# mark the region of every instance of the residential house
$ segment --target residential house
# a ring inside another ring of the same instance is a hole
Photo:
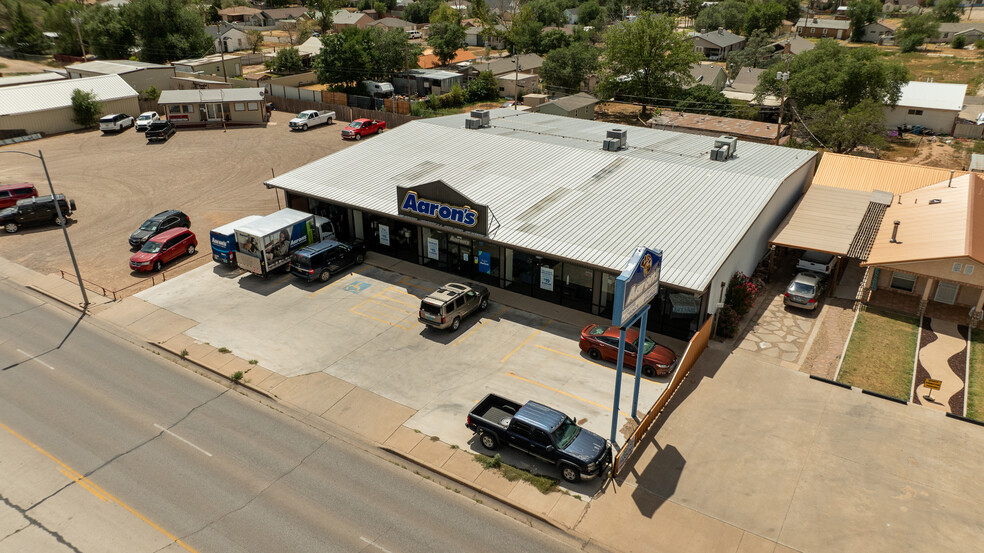
[[[306,41],[297,47],[302,58],[306,57],[309,58],[317,55],[323,49],[323,45],[319,37],[309,37]]]
[[[894,36],[894,29],[880,22],[876,21],[863,26],[863,34],[861,38],[861,42],[881,43],[884,37],[889,36]]]
[[[497,50],[505,48],[505,41],[504,36],[491,36],[487,42],[482,34],[483,27],[479,26],[467,28],[465,32],[465,41],[468,46],[479,47],[483,47],[487,46]],[[495,28],[503,34],[507,31],[506,27],[501,24],[496,24]]]
[[[565,9],[563,13],[565,21],[567,25],[574,25],[578,24],[578,17],[576,8],[569,8]]]
[[[751,103],[755,102],[755,89],[758,84],[760,75],[767,70],[752,67],[741,69],[732,82],[731,82],[721,91],[727,98]],[[779,106],[779,99],[771,95],[767,95],[761,99],[760,105],[769,106]]]
[[[774,123],[753,121],[695,113],[679,112],[671,110],[663,109],[646,124],[650,128],[708,136],[719,137],[723,135],[733,136],[745,141],[749,141],[764,144],[775,144],[777,139],[784,144],[787,140],[788,125],[782,125],[781,130],[778,125]]]
[[[830,38],[842,40],[846,40],[850,38],[851,25],[849,20],[824,19],[813,17],[811,18],[801,18],[796,25],[796,33],[800,36],[812,38]]]
[[[984,22],[975,22],[945,23],[940,23],[939,30],[939,35],[936,37],[927,38],[927,42],[940,43],[950,43],[958,36],[964,36],[966,40],[966,44],[969,45],[980,39],[984,38]]]
[[[425,69],[440,67],[440,62],[437,56],[431,53],[422,55],[418,59],[418,67]],[[460,63],[473,61],[477,58],[474,54],[465,49],[461,49],[455,52],[455,57],[449,61],[449,65],[459,64]]]
[[[482,72],[489,71],[495,76],[518,70],[525,73],[538,74],[544,60],[543,58],[535,54],[523,54],[523,55],[492,59],[488,61],[476,62],[471,65],[458,71],[463,74],[466,83],[477,76]]]
[[[497,76],[496,78],[498,85],[499,94],[505,97],[519,99],[522,95],[526,93],[539,91],[539,76],[535,74],[517,71],[513,71]]]
[[[226,78],[238,77],[242,75],[242,62],[238,56],[233,56],[225,57],[218,55],[213,55],[200,58],[188,59],[170,62],[177,72],[192,73],[198,73],[208,75],[214,75]]]
[[[811,50],[815,47],[815,43],[799,36],[793,36],[784,40],[774,42],[770,46],[774,48],[776,55],[782,54],[788,42],[790,54],[798,55],[804,52]]]
[[[240,124],[260,124],[266,121],[266,112],[263,101],[265,92],[263,88],[227,88],[221,89],[187,90],[169,90],[162,92],[158,102],[167,118],[179,126],[201,126],[210,122],[222,122],[233,125]]]
[[[107,75],[118,75],[135,90],[142,92],[154,86],[158,90],[172,89],[171,80],[175,75],[175,68],[171,66],[128,60],[98,60],[70,65],[65,68],[69,78],[74,79]]]
[[[722,91],[727,81],[727,75],[723,68],[719,65],[706,63],[698,63],[691,66],[691,74],[694,79],[692,86],[700,84],[709,86],[717,91]]]
[[[0,88],[0,131],[21,131],[10,134],[14,136],[36,133],[51,134],[78,130],[84,127],[73,122],[72,93],[75,88],[93,92],[100,103],[103,114],[124,113],[135,115],[140,111],[137,91],[116,74],[90,77],[24,84]]]
[[[590,120],[594,119],[595,106],[599,103],[598,99],[589,94],[581,92],[576,94],[567,96],[539,104],[533,108],[535,112]]]
[[[984,173],[984,154],[980,154],[974,153],[971,158],[971,162],[969,168],[969,170],[973,172]]]
[[[711,60],[720,60],[725,59],[730,52],[739,51],[744,48],[746,41],[745,37],[734,34],[729,31],[720,28],[715,31],[703,32],[692,37],[695,50]]]
[[[393,17],[385,17],[374,21],[369,25],[373,27],[379,27],[384,30],[395,29],[400,29],[406,31],[417,29],[417,25],[405,20]]]
[[[877,190],[896,195],[905,194],[913,190],[926,187],[949,178],[951,174],[951,169],[882,160],[877,159],[829,152],[824,152],[812,180],[811,186],[826,186],[871,192]],[[954,176],[966,175],[964,171],[955,171]]]
[[[288,20],[297,20],[307,18],[308,9],[304,7],[291,7],[287,8],[279,8],[263,9],[261,13],[265,26],[277,26],[281,21]]]
[[[900,100],[895,107],[885,106],[886,126],[890,128],[919,126],[925,129],[929,129],[938,134],[952,134],[957,120],[962,109],[967,88],[966,84],[958,84],[912,81],[902,87]]]
[[[229,23],[241,23],[245,25],[260,26],[264,26],[264,21],[261,10],[255,8],[243,6],[235,6],[217,11],[222,22]]]
[[[356,27],[360,29],[364,29],[375,21],[366,14],[359,12],[353,12],[345,10],[337,10],[334,14],[332,27],[337,34],[344,29],[350,27]]]
[[[240,29],[228,23],[221,23],[217,25],[207,25],[205,28],[206,32],[212,37],[215,51],[231,52],[249,49],[248,35]]]

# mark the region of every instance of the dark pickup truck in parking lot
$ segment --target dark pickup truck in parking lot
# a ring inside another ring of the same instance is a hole
[[[493,450],[502,445],[508,445],[537,457],[558,467],[563,478],[569,482],[576,482],[584,478],[592,478],[602,473],[611,462],[611,450],[610,443],[596,434],[578,426],[574,420],[559,411],[532,401],[523,405],[494,394],[489,394],[469,412],[465,426],[478,434],[483,447]]]
[[[167,141],[169,137],[175,134],[175,127],[173,123],[169,121],[155,121],[149,125],[144,134],[148,141]]]

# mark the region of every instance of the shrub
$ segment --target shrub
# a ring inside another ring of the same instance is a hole
[[[237,371],[232,374],[231,379],[235,382],[237,383],[242,381],[244,377],[244,375],[243,371]]]
[[[729,338],[733,337],[737,334],[740,317],[734,309],[727,305],[725,305],[718,310],[717,315],[718,319],[717,328],[717,335],[722,337]]]
[[[951,43],[951,47],[955,49],[962,49],[966,46],[967,42],[966,36],[960,35],[955,37]]]
[[[161,92],[156,86],[152,86],[147,89],[143,91],[142,95],[144,100],[156,101],[159,99]]]
[[[495,101],[498,97],[498,86],[495,78],[491,71],[483,71],[475,78],[470,81],[467,86],[467,101],[471,102],[490,101]]]
[[[103,107],[93,91],[86,92],[80,89],[74,89],[71,96],[72,108],[72,121],[83,127],[88,128],[95,127],[102,112]]]
[[[759,289],[745,274],[739,271],[734,274],[729,283],[725,298],[725,304],[730,307],[737,313],[739,318],[743,317],[752,307]]]

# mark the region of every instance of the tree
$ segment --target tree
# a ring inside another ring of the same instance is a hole
[[[303,69],[303,63],[299,51],[296,47],[293,47],[279,50],[271,62],[271,67],[275,73],[285,74],[300,73]]]
[[[936,20],[942,23],[955,23],[960,21],[960,17],[964,12],[963,8],[960,4],[960,0],[937,0],[932,8],[932,13]]]
[[[538,53],[545,54],[551,51],[568,46],[571,41],[570,37],[561,29],[551,29],[542,33]]]
[[[103,107],[102,103],[98,101],[96,94],[92,91],[87,92],[80,89],[73,89],[71,97],[72,107],[72,121],[84,128],[91,128],[96,126],[102,113]]]
[[[536,53],[541,51],[542,30],[544,25],[537,19],[533,10],[529,5],[525,5],[520,10],[519,14],[515,16],[507,32],[507,47],[510,53],[514,55],[529,53]]]
[[[787,96],[800,108],[825,104],[830,101],[838,101],[844,109],[849,109],[866,99],[894,106],[900,98],[902,86],[909,81],[909,72],[901,63],[886,60],[875,47],[862,47],[848,48],[831,39],[825,39],[818,42],[814,49],[793,57],[789,67],[790,74],[787,86]],[[759,99],[767,95],[781,96],[783,83],[776,78],[776,72],[785,71],[785,61],[779,60],[761,74],[755,92]]]
[[[965,48],[967,41],[966,37],[963,35],[956,35],[951,43],[951,47],[955,49],[961,49]]]
[[[896,32],[895,42],[899,45],[901,52],[912,52],[922,46],[927,38],[936,37],[939,33],[939,22],[930,14],[924,14],[906,17]]]
[[[786,13],[786,9],[783,5],[773,2],[765,2],[763,3],[755,3],[748,6],[745,12],[743,27],[743,31],[745,35],[749,35],[757,31],[761,31],[770,36],[774,35],[781,25]]]
[[[589,44],[578,41],[566,47],[553,50],[547,53],[540,71],[541,78],[547,86],[556,88],[573,93],[579,91],[586,78],[597,69],[599,61],[598,50]]]
[[[723,28],[737,34],[741,33],[745,22],[745,16],[748,5],[740,0],[724,0],[723,2],[712,4],[700,10],[695,21],[695,29],[701,32],[711,31],[719,28]]]
[[[361,0],[356,8],[360,11],[364,12],[370,9],[372,9],[372,0]]]
[[[829,101],[822,105],[811,106],[805,109],[803,115],[805,126],[808,130],[803,138],[812,141],[814,137],[824,146],[836,153],[849,153],[862,146],[874,149],[885,147],[885,113],[881,103],[869,98],[848,109],[835,101]]]
[[[79,36],[79,30],[75,24],[79,20],[82,6],[71,1],[50,6],[44,17],[44,28],[49,31],[57,33],[58,37],[54,39],[53,52],[55,53],[79,56],[83,54]]]
[[[427,43],[433,48],[433,53],[438,59],[438,63],[443,66],[449,64],[465,41],[465,29],[460,21],[460,13],[443,3],[431,16],[431,23]]]
[[[304,6],[308,8],[307,16],[316,23],[317,28],[322,35],[327,34],[331,30],[333,23],[333,17],[335,12],[348,4],[347,0],[304,0]]]
[[[189,0],[132,0],[126,7],[124,14],[129,25],[140,39],[140,60],[156,63],[192,57],[201,57],[213,48],[213,40],[205,31],[202,17],[197,11],[194,3]]]
[[[429,22],[432,13],[438,9],[441,5],[440,0],[419,0],[409,4],[404,8],[403,16],[405,20],[419,24],[425,24]]]
[[[422,50],[418,44],[410,44],[406,33],[399,29],[384,31],[376,27],[365,29],[350,27],[339,33],[321,36],[323,48],[313,61],[313,67],[320,84],[329,84],[336,88],[345,88],[354,83],[360,83],[365,80],[376,80],[390,76],[394,72],[402,70],[409,59],[410,68],[418,67],[417,60]]]
[[[156,86],[152,86],[141,92],[141,97],[146,100],[155,101],[159,99],[161,92]]]
[[[757,31],[748,38],[745,48],[741,50],[730,52],[727,57],[726,70],[730,79],[735,79],[742,68],[765,68],[772,64],[775,50],[772,46],[772,40],[761,31]]]
[[[479,75],[468,82],[466,93],[469,102],[477,102],[485,100],[496,100],[498,97],[498,83],[491,71],[479,72]]]
[[[544,26],[561,26],[565,24],[565,20],[563,11],[567,6],[559,3],[555,0],[530,0],[523,6],[528,6],[533,13],[534,17],[538,21]]]
[[[604,13],[601,7],[596,0],[588,0],[577,7],[577,23],[582,26],[588,26],[599,27],[603,26],[604,18]]]
[[[262,33],[258,30],[250,30],[246,32],[247,38],[247,44],[250,49],[251,53],[256,53],[260,48],[264,40]]]
[[[125,13],[129,8],[125,6],[118,9],[102,5],[93,5],[82,12],[81,30],[88,46],[88,53],[107,59],[125,59],[130,57],[133,48],[137,42],[136,35],[126,19]]]
[[[317,27],[317,22],[310,19],[299,19],[297,20],[282,20],[278,25],[279,28],[287,33],[290,45],[294,46],[302,43],[312,36],[312,34]]]
[[[693,81],[689,68],[700,60],[701,55],[694,50],[692,42],[683,34],[675,31],[675,19],[643,11],[634,21],[611,26],[604,34],[605,47],[599,88],[600,96],[607,97],[622,94],[638,97],[644,100],[672,97],[681,87]],[[646,107],[644,102],[642,115],[646,115]]]
[[[847,16],[851,23],[851,41],[856,42],[861,42],[864,34],[864,27],[869,24],[875,22],[878,18],[882,11],[882,3],[878,0],[851,0],[847,5]]]
[[[206,25],[213,25],[218,24],[221,20],[219,13],[218,13],[220,9],[222,9],[220,0],[214,0],[207,8],[204,17]]]
[[[697,113],[715,116],[727,117],[731,115],[732,107],[729,99],[717,90],[710,86],[702,84],[697,84],[684,91],[680,99],[675,106],[678,111]]]
[[[680,9],[680,15],[684,16],[687,19],[694,21],[700,12],[703,5],[702,0],[684,0],[684,2]]]
[[[9,30],[2,37],[3,43],[17,51],[29,54],[43,54],[47,50],[48,44],[46,38],[26,13],[21,3],[15,3],[16,6]]]
[[[802,7],[799,0],[777,0],[786,8],[785,19],[794,23],[795,23],[799,20],[802,12]]]
[[[408,33],[399,28],[384,30],[378,26],[367,29],[369,36],[369,41],[373,46],[370,51],[369,62],[370,69],[373,73],[373,79],[386,79],[394,72],[403,71],[408,61],[411,68],[418,68],[417,60],[423,52],[423,47],[419,44],[410,42]]]

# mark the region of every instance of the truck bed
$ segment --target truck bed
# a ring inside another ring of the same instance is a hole
[[[489,394],[470,411],[470,418],[481,419],[490,424],[503,427],[507,426],[509,420],[519,409],[521,405],[494,394]]]

